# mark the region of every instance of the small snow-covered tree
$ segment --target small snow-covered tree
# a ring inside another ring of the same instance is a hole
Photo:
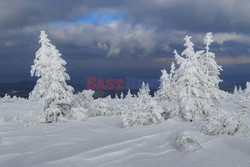
[[[250,82],[247,82],[246,85],[246,89],[244,90],[244,94],[248,97],[250,98]]]
[[[174,87],[175,95],[176,95],[173,100],[173,104],[171,107],[173,117],[174,116],[180,117],[185,120],[191,121],[198,120],[203,120],[207,118],[211,112],[215,112],[213,108],[211,108],[213,102],[211,101],[207,86],[202,84],[204,81],[204,73],[201,67],[198,59],[201,55],[200,56],[201,52],[195,52],[193,46],[195,45],[190,41],[191,37],[186,36],[184,45],[186,48],[182,53],[182,57],[174,50],[176,61],[179,66],[175,73],[174,79],[175,79]]]
[[[61,55],[54,45],[52,45],[47,37],[46,31],[41,31],[40,40],[39,42],[41,45],[40,49],[36,53],[36,57],[34,61],[34,65],[31,66],[31,75],[39,78],[36,85],[34,89],[30,94],[30,99],[37,99],[41,101],[43,105],[43,109],[42,116],[44,118],[44,122],[55,122],[59,119],[63,119],[70,111],[71,107],[72,97],[73,88],[71,86],[67,85],[66,80],[70,79],[69,75],[66,72],[66,67],[65,69],[66,62],[61,57]]]
[[[124,94],[125,93],[121,92],[120,99],[124,99]]]
[[[68,117],[73,119],[75,120],[79,120],[84,121],[88,119],[88,109],[82,107],[78,107],[76,108],[72,108],[70,114],[69,113]]]
[[[243,91],[241,85],[240,85],[238,90],[239,94],[241,94],[242,96]]]
[[[107,102],[106,100],[102,99],[101,98],[100,102],[97,103],[94,107],[90,113],[90,116],[94,117],[97,116],[109,116],[113,115],[113,111],[111,107]]]
[[[142,87],[139,91],[138,96],[132,106],[132,110],[127,112],[124,112],[121,116],[125,126],[129,126],[130,127],[140,125],[148,125],[161,123],[164,120],[161,114],[162,114],[163,110],[162,109],[154,99],[152,98],[151,97],[149,93],[150,92],[148,84],[143,83],[142,86]]]
[[[150,100],[140,100],[133,104],[133,109],[132,111],[124,112],[122,115],[122,119],[124,123],[124,126],[130,127],[134,126],[143,125],[148,125],[161,123],[164,120],[161,114],[163,111],[162,109],[152,97]]]
[[[90,111],[91,107],[91,105],[94,99],[93,100],[94,91],[92,90],[83,90],[83,91],[73,95],[72,106],[71,112],[69,116],[70,118],[78,120],[86,120]]]
[[[89,106],[94,99],[93,96],[95,92],[92,90],[83,90],[83,91],[73,95],[72,106],[76,108],[80,107],[87,108],[88,110]]]
[[[167,72],[164,68],[162,71],[161,69],[162,74],[160,78],[160,85],[159,89],[156,93],[156,96],[159,101],[169,100],[171,97],[171,92],[170,94],[171,89],[171,85],[168,73]]]
[[[233,93],[236,95],[238,95],[239,94],[237,86],[235,85]]]
[[[140,90],[139,88],[138,97],[141,98],[149,98],[150,96],[150,89],[148,84],[145,84],[145,82],[143,82],[141,88]]]
[[[133,95],[131,93],[130,89],[129,89],[125,98],[125,99],[129,99],[133,98]]]

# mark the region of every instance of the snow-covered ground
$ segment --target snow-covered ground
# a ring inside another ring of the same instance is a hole
[[[207,136],[200,131],[202,122],[191,123],[189,122],[177,122],[170,120],[157,125],[145,126],[138,126],[129,128],[125,128],[122,121],[119,117],[98,117],[90,118],[86,121],[69,121],[62,123],[31,125],[14,118],[36,111],[40,110],[39,104],[26,101],[25,102],[3,103],[0,106],[0,116],[8,120],[1,120],[0,127],[0,135],[1,139],[0,148],[0,167],[70,167],[161,167],[172,166],[209,167],[213,166],[240,167],[250,167],[250,139],[245,136]],[[184,131],[189,131],[193,138],[197,140],[203,149],[194,152],[179,151],[175,141],[177,134]],[[234,111],[239,109],[239,105],[227,102],[223,104],[223,109],[229,111]],[[243,120],[249,125],[250,116],[246,113]]]

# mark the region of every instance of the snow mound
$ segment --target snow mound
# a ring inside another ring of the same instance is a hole
[[[201,149],[202,148],[198,141],[191,136],[188,131],[186,131],[179,133],[177,136],[176,141],[175,139],[177,147],[182,151],[190,152],[194,152]]]

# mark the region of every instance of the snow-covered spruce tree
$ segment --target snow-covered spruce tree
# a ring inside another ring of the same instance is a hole
[[[239,95],[238,89],[236,85],[235,85],[233,93],[235,94],[233,95]]]
[[[185,42],[184,46],[187,48],[182,52],[182,57],[174,50],[176,61],[179,66],[175,73],[175,80],[174,87],[175,95],[171,108],[171,113],[173,117],[179,117],[183,119],[189,121],[204,120],[211,114],[209,113],[215,112],[213,107],[213,102],[210,97],[208,86],[203,84],[205,82],[204,73],[202,68],[198,59],[201,52],[195,52],[193,46],[195,45],[190,41],[191,37],[187,36],[184,38]]]
[[[133,98],[133,95],[131,93],[130,89],[129,89],[125,98],[127,100],[129,100]]]
[[[120,99],[124,99],[124,94],[125,93],[121,92]]]
[[[244,91],[245,96],[250,98],[250,82],[247,82],[246,85],[246,89]]]
[[[67,85],[66,80],[70,79],[69,75],[66,72],[66,67],[65,69],[66,62],[61,57],[61,55],[54,45],[52,45],[46,35],[45,31],[41,31],[40,40],[39,42],[41,45],[40,49],[36,53],[36,57],[34,61],[34,65],[31,66],[31,75],[39,78],[36,85],[34,89],[30,94],[30,99],[36,99],[40,101],[43,105],[43,110],[41,116],[41,122],[45,122],[47,123],[51,122],[55,122],[65,118],[66,115],[70,112],[71,108],[72,96],[73,88]]]
[[[241,96],[243,93],[243,91],[241,86],[240,84],[238,91]]]
[[[208,88],[207,92],[209,92],[212,100],[213,100],[212,107],[219,111],[221,107],[220,98],[221,98],[220,95],[219,84],[222,80],[219,78],[220,72],[221,71],[223,71],[221,66],[219,66],[215,60],[215,54],[209,51],[211,43],[213,42],[213,37],[211,32],[209,33],[207,33],[204,38],[204,42],[206,46],[206,50],[199,58],[199,60],[202,66],[204,73],[204,80],[203,85],[206,85],[207,89]]]
[[[141,98],[147,98],[151,97],[150,94],[150,89],[148,84],[145,84],[145,82],[143,82],[141,88],[140,90],[139,88],[138,97]]]
[[[150,91],[148,86],[149,85],[144,83],[143,82],[142,87],[139,91],[138,96],[139,97],[134,99],[135,101],[132,106],[132,110],[127,112],[122,113],[122,116],[121,116],[124,123],[124,126],[130,127],[140,125],[148,125],[161,123],[164,120],[161,114],[162,114],[163,110],[162,109],[155,100],[151,97],[149,93]]]
[[[158,101],[162,101],[169,100],[171,97],[171,92],[170,94],[171,89],[171,85],[169,76],[166,70],[164,69],[160,71],[162,72],[162,74],[160,78],[160,85],[159,89],[156,93],[156,97]]]

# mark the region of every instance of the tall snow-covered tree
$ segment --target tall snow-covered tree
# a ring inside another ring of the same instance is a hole
[[[212,102],[210,98],[210,94],[208,92],[208,87],[202,84],[204,81],[204,73],[202,67],[200,66],[199,59],[201,52],[195,52],[193,46],[195,45],[190,41],[191,37],[187,36],[184,38],[185,42],[184,46],[187,48],[182,52],[182,57],[174,50],[176,61],[179,66],[174,76],[175,80],[174,86],[175,96],[173,100],[172,112],[173,116],[181,117],[182,119],[190,121],[203,120],[207,118],[210,113],[215,111],[211,108]]]
[[[39,78],[36,85],[34,89],[30,94],[30,99],[37,99],[41,101],[44,107],[42,112],[43,122],[55,122],[67,115],[70,112],[73,92],[73,88],[71,86],[67,85],[66,80],[70,79],[69,75],[66,73],[66,69],[64,66],[66,65],[66,61],[61,58],[61,53],[57,50],[55,46],[51,44],[49,40],[45,31],[41,31],[40,40],[39,42],[41,45],[40,49],[36,52],[36,56],[34,62],[34,63],[31,67],[31,75]]]
[[[218,109],[220,108],[220,101],[219,84],[222,80],[219,78],[220,72],[221,70],[222,72],[222,67],[218,65],[216,61],[215,60],[215,54],[209,51],[211,43],[213,42],[213,37],[211,32],[209,33],[207,33],[204,38],[204,42],[206,46],[205,49],[207,50],[202,55],[200,58],[200,62],[202,65],[202,66],[204,73],[205,79],[203,83],[204,84],[206,84],[209,90],[211,97],[213,101],[213,105]]]
[[[169,100],[171,97],[171,92],[170,94],[171,89],[171,85],[169,76],[166,70],[164,69],[160,71],[162,72],[162,74],[160,78],[160,85],[159,89],[156,94],[157,99],[160,101]]]

